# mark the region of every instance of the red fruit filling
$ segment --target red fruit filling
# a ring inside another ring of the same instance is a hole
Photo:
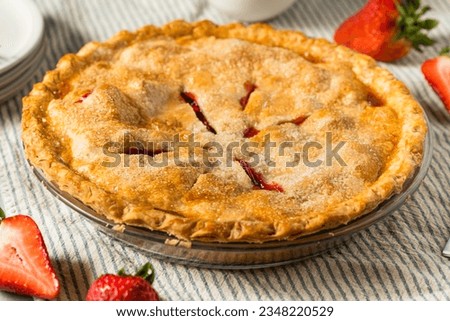
[[[246,128],[243,133],[243,137],[246,138],[250,138],[257,135],[260,131],[257,129],[253,127],[248,127],[250,128]]]
[[[183,101],[191,106],[196,115],[197,118],[205,125],[208,130],[214,134],[217,134],[216,130],[211,126],[203,113],[200,108],[200,107],[197,102],[195,95],[189,92],[182,92],[180,95]]]
[[[302,124],[308,117],[306,116],[300,116],[292,120],[279,122],[278,125],[289,123],[292,123],[298,126]]]
[[[92,94],[92,91],[89,91],[85,93],[74,103],[81,103],[88,97]]]
[[[290,122],[298,126],[302,124],[307,118],[306,116],[300,116]]]
[[[255,171],[255,169],[250,166],[246,161],[237,159],[241,166],[244,170],[251,180],[255,188],[273,191],[284,192],[284,190],[279,184],[275,183],[267,183],[264,178],[262,174]]]
[[[244,87],[247,92],[246,95],[239,100],[240,104],[244,110],[248,103],[250,96],[257,88],[257,86],[247,81],[246,83],[245,81]]]

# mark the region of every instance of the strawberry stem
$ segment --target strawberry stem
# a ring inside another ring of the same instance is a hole
[[[134,276],[140,277],[144,279],[151,284],[153,283],[155,278],[155,274],[154,269],[151,263],[148,262],[142,266],[136,273]],[[123,268],[118,271],[118,275],[121,276],[126,277],[131,275],[125,273],[124,269]]]
[[[7,218],[6,217],[5,213],[2,208],[0,208],[0,223],[3,219]]]
[[[151,284],[153,283],[155,276],[155,274],[153,266],[148,262],[142,266],[136,273],[136,276],[142,277],[143,278],[149,282]]]
[[[396,8],[399,14],[396,23],[398,31],[395,37],[395,40],[406,39],[411,42],[413,48],[421,52],[422,50],[421,46],[429,46],[434,44],[435,40],[431,39],[426,33],[438,25],[438,21],[434,19],[422,19],[423,15],[432,9],[428,6],[421,7],[420,0],[405,0],[403,1],[395,1]]]
[[[440,51],[440,55],[443,56],[450,56],[450,46],[446,47],[445,47]]]

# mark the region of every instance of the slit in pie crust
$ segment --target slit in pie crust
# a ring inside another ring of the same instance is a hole
[[[297,31],[277,30],[263,23],[247,26],[232,24],[219,26],[207,21],[195,22],[174,21],[162,27],[147,26],[135,32],[123,31],[103,43],[90,42],[76,54],[65,55],[23,101],[22,135],[26,156],[34,167],[41,169],[46,178],[105,217],[119,224],[127,224],[165,232],[182,240],[212,242],[264,242],[274,240],[289,240],[344,224],[371,211],[380,203],[399,191],[421,162],[427,127],[420,107],[403,84],[368,57],[322,39],[311,39]],[[268,143],[273,145],[273,154],[267,155]],[[193,148],[181,148],[190,142]],[[328,153],[334,153],[336,157],[330,160]]]

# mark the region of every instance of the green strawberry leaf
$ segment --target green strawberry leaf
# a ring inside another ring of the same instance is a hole
[[[136,273],[135,276],[138,276],[143,278],[149,282],[151,284],[153,283],[155,278],[155,274],[153,266],[148,262],[142,266]]]
[[[443,56],[450,56],[450,46],[446,46],[448,47],[444,47],[440,52],[440,55]]]
[[[402,2],[396,2],[396,7],[399,14],[396,22],[397,30],[394,40],[406,39],[406,40],[410,41],[414,49],[421,51],[421,47],[433,45],[436,42],[425,33],[433,29],[438,25],[438,21],[434,19],[422,19],[422,16],[432,9],[428,6],[421,7],[420,0],[405,0]]]
[[[134,276],[140,277],[144,279],[150,283],[151,284],[153,283],[155,278],[155,274],[154,269],[150,262],[148,262],[142,266],[136,273]],[[123,268],[118,271],[118,275],[123,277],[132,276],[132,275],[127,274]]]
[[[425,19],[427,20],[419,21],[418,24],[419,29],[422,28],[428,30],[430,30],[434,28],[438,25],[438,21],[433,19]]]
[[[418,16],[422,17],[420,16],[422,16],[431,10],[431,7],[427,5],[425,6],[418,12]]]

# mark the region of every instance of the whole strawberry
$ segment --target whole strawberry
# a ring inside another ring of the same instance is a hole
[[[94,282],[88,291],[86,298],[87,301],[158,301],[159,297],[157,293],[153,288],[152,285],[154,278],[154,270],[150,263],[146,263],[134,276],[126,275],[123,270],[119,271],[118,275],[110,274],[103,275]]]
[[[442,50],[439,56],[431,59],[426,60],[422,65],[421,69],[426,79],[435,92],[438,94],[445,106],[450,114],[450,46]]]
[[[37,225],[31,217],[24,215],[18,215],[11,217],[5,218],[4,212],[0,208],[0,289],[19,294],[39,297],[45,299],[53,299],[58,295],[60,288],[59,282],[49,259],[47,250],[41,233]]]
[[[361,10],[342,23],[335,33],[334,38],[337,43],[344,45],[354,50],[368,55],[379,61],[389,62],[403,57],[413,48],[421,52],[421,46],[428,46],[433,44],[435,41],[428,37],[427,32],[437,26],[438,22],[432,19],[422,19],[423,15],[431,9],[429,6],[421,7],[420,0],[369,0]]]

